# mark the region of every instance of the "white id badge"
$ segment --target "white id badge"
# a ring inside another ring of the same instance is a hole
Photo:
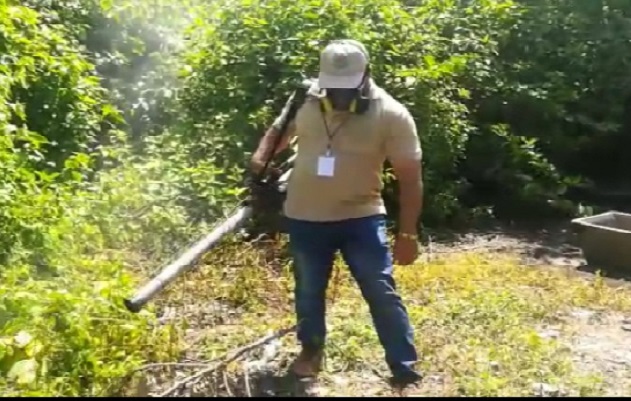
[[[335,157],[329,155],[325,156],[320,156],[318,159],[317,171],[317,175],[321,177],[333,177],[334,175],[335,161]]]

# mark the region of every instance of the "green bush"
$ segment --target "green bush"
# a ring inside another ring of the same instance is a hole
[[[13,136],[16,130],[36,132],[47,139],[46,143],[40,142],[45,160],[60,167],[64,159],[77,152],[92,151],[98,146],[100,134],[107,135],[102,126],[111,118],[117,118],[116,111],[107,104],[107,93],[101,86],[93,65],[78,51],[77,44],[69,35],[64,26],[47,24],[40,14],[30,8],[19,6],[2,6],[0,10],[0,52],[3,61],[0,65],[0,77],[2,81],[0,96],[0,126],[5,135]],[[37,168],[43,168],[42,163],[36,163]]]
[[[46,23],[42,15],[27,7],[1,4],[0,9],[0,117],[0,324],[0,391],[4,396],[108,395],[122,376],[144,360],[168,357],[176,350],[177,340],[168,327],[156,330],[151,314],[131,316],[122,307],[121,300],[137,283],[127,264],[129,255],[124,249],[153,250],[141,234],[150,230],[152,240],[157,241],[161,230],[173,242],[172,229],[185,230],[186,213],[177,213],[177,206],[167,207],[168,214],[159,208],[135,221],[124,215],[128,208],[146,206],[146,197],[156,192],[147,187],[163,174],[149,176],[129,171],[128,164],[99,176],[94,170],[98,155],[120,151],[97,146],[101,134],[116,134],[102,128],[118,118],[117,110],[107,103],[107,92],[101,85],[92,65],[64,26]]]
[[[0,271],[0,377],[5,377],[3,394],[27,396],[103,396],[120,390],[120,378],[147,360],[171,359],[178,350],[178,335],[169,326],[156,326],[155,316],[151,313],[129,314],[122,304],[123,297],[128,297],[138,283],[137,275],[144,276],[142,265],[133,267],[132,262],[143,260],[142,254],[153,254],[156,261],[172,253],[175,249],[163,247],[168,240],[175,248],[190,240],[192,232],[187,223],[186,213],[171,202],[165,201],[138,213],[151,202],[159,200],[151,183],[160,178],[150,166],[125,165],[102,175],[96,182],[79,189],[67,184],[49,188],[39,187],[40,199],[50,201],[46,208],[54,213],[47,221],[33,212],[45,208],[40,204],[25,204],[13,206],[22,224],[36,225],[42,246],[22,247]],[[21,201],[36,194],[25,192]]]
[[[292,88],[302,75],[313,76],[317,70],[318,53],[329,40],[342,37],[352,37],[365,43],[371,53],[376,81],[408,107],[416,119],[424,149],[426,193],[425,221],[436,224],[460,217],[467,217],[460,198],[467,189],[471,171],[490,170],[476,164],[463,173],[461,166],[468,166],[466,156],[474,152],[473,157],[485,159],[486,165],[502,169],[502,175],[493,175],[492,179],[512,191],[516,196],[534,200],[556,199],[563,189],[553,167],[536,151],[529,148],[530,139],[512,139],[512,132],[492,153],[487,149],[475,151],[476,143],[482,141],[484,148],[499,137],[489,132],[496,132],[475,120],[476,107],[471,102],[472,92],[492,81],[496,86],[494,62],[501,42],[507,39],[510,28],[520,14],[520,9],[512,1],[486,2],[457,7],[446,1],[433,1],[411,8],[393,0],[374,0],[347,4],[313,1],[278,1],[269,2],[236,2],[216,13],[216,24],[206,30],[188,56],[191,74],[187,77],[181,100],[193,128],[189,134],[196,143],[215,142],[217,137],[230,138],[223,149],[228,160],[237,160],[244,151],[252,149]],[[548,177],[543,189],[523,189],[523,183],[506,177],[530,174]],[[390,181],[384,192],[391,198],[394,191]]]
[[[511,134],[536,140],[534,151],[545,156],[558,170],[561,176],[581,175],[604,183],[628,180],[629,159],[625,152],[629,145],[629,135],[625,134],[631,125],[627,114],[631,92],[628,83],[629,52],[631,45],[625,32],[631,13],[631,3],[618,0],[606,0],[602,2],[579,2],[568,0],[520,0],[518,17],[499,44],[497,55],[489,66],[494,72],[492,78],[475,87],[471,108],[475,108],[474,118],[479,124],[490,125],[501,124],[511,127]]]

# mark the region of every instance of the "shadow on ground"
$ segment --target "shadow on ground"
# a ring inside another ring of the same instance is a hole
[[[425,253],[438,254],[477,251],[511,252],[519,255],[523,264],[530,266],[546,266],[565,269],[568,273],[577,275],[587,278],[595,278],[598,273],[611,285],[631,285],[631,271],[590,265],[583,257],[582,251],[578,244],[576,236],[572,230],[570,219],[561,221],[535,221],[528,223],[512,224],[495,224],[480,228],[460,231],[449,231],[425,233],[422,243]]]
[[[301,380],[290,373],[282,373],[270,371],[262,371],[247,376],[241,375],[233,380],[230,391],[225,392],[234,397],[298,397],[312,397],[316,396],[315,392],[316,382],[308,380]]]
[[[627,271],[623,271],[619,269],[603,269],[602,267],[594,266],[587,264],[582,264],[576,268],[578,271],[594,275],[596,275],[599,271],[601,275],[607,279],[619,281],[623,281],[631,284],[631,272]]]

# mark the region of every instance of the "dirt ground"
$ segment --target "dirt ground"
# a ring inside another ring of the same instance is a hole
[[[573,236],[567,223],[553,223],[539,229],[528,227],[497,227],[463,233],[434,233],[427,235],[420,258],[428,261],[452,253],[488,251],[496,253],[503,252],[520,255],[522,264],[534,268],[550,268],[563,270],[568,276],[592,280],[596,278],[594,269],[586,265],[579,248],[575,247]],[[631,396],[631,315],[591,310],[578,309],[561,318],[575,328],[571,336],[563,335],[554,327],[541,327],[541,335],[559,338],[571,351],[574,368],[586,374],[595,373],[604,376],[603,393],[612,396]],[[216,377],[202,381],[182,392],[178,391],[171,395],[199,395],[208,394],[208,387],[214,387],[213,394],[222,393],[231,396],[257,394],[272,396],[322,396],[343,394],[348,382],[363,383],[366,387],[362,394],[372,396],[387,396],[392,394],[384,390],[385,386],[375,384],[384,380],[379,374],[368,369],[357,373],[360,377],[323,377],[318,387],[292,382],[282,375],[257,373],[252,370],[251,377]],[[443,396],[447,378],[438,374],[429,374],[425,379],[423,395]],[[141,395],[163,393],[173,382],[173,375],[170,379],[160,384],[153,378],[149,378],[150,383],[139,384],[136,394]],[[547,383],[533,385],[532,396],[575,396]],[[602,272],[608,285],[615,287],[629,286],[628,276],[619,272]],[[274,371],[284,371],[295,350],[283,350],[281,356],[275,355]],[[191,328],[188,340],[193,344],[199,335],[198,330]],[[186,377],[185,372],[176,372],[175,376]],[[279,352],[268,348],[261,353]],[[194,355],[190,355],[190,360],[196,359]]]
[[[544,228],[535,229],[531,226],[513,227],[500,227],[461,234],[437,235],[437,240],[427,240],[423,257],[431,258],[438,254],[472,251],[482,251],[516,253],[520,255],[522,264],[536,268],[555,268],[563,271],[570,277],[580,277],[590,281],[596,278],[596,268],[588,265],[583,257],[574,235],[568,222],[555,222],[546,224]],[[605,395],[616,397],[631,395],[631,311],[627,314],[579,309],[561,318],[575,327],[573,336],[565,341],[572,352],[575,368],[584,373],[601,373],[606,381],[603,384]],[[631,276],[630,272],[612,271],[600,271],[605,283],[613,287],[631,287]],[[533,389],[534,395],[546,395],[541,393],[552,392],[548,395],[565,395],[558,389],[542,384],[543,389]],[[556,337],[560,334],[554,328],[544,328],[541,333]]]
[[[527,266],[553,268],[561,269],[569,275],[582,277],[586,279],[593,279],[597,269],[586,263],[572,230],[569,222],[547,221],[514,226],[500,225],[493,227],[475,230],[469,230],[465,233],[452,232],[446,233],[426,234],[427,238],[424,242],[422,258],[431,258],[436,255],[472,251],[482,251],[515,253],[522,256],[521,263]],[[631,285],[631,270],[627,272],[617,271],[600,271],[606,283],[614,287]]]

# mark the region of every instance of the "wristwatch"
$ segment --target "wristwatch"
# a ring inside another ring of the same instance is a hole
[[[398,236],[404,239],[414,240],[418,240],[418,235],[414,234],[404,233],[399,233]]]

